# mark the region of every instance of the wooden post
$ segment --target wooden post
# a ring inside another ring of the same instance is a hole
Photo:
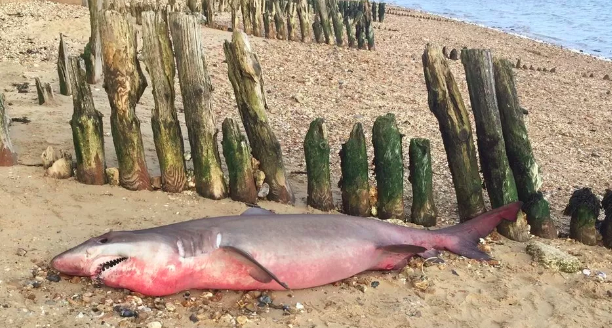
[[[180,87],[184,105],[185,118],[191,149],[194,170],[196,191],[202,196],[211,199],[221,199],[227,197],[227,185],[222,171],[217,139],[217,132],[212,106],[211,96],[212,88],[203,51],[201,29],[198,25],[196,17],[179,12],[171,12],[169,16],[171,34],[174,45]]]
[[[510,167],[506,153],[505,144],[495,90],[495,84],[491,51],[484,49],[463,49],[461,53],[461,59],[465,70],[472,110],[474,115],[477,137],[477,142],[484,179],[491,204],[494,209],[519,200],[516,185],[512,171]],[[503,221],[497,228],[498,232],[507,238],[517,241],[526,241],[530,238],[526,220],[521,214],[515,222]]]
[[[285,171],[280,144],[269,125],[266,110],[267,106],[260,63],[256,55],[252,51],[245,33],[234,30],[231,42],[225,41],[224,50],[228,66],[228,75],[231,82],[244,127],[252,148],[253,155],[260,163],[260,168],[265,174],[265,182],[270,186],[269,200],[290,204],[294,204],[295,199]]]
[[[355,20],[356,24],[356,31],[357,45],[358,49],[367,49],[366,40],[365,21],[365,17],[363,13],[364,12],[358,12]]]
[[[275,14],[274,1],[272,0],[265,0],[266,2],[266,11],[264,14],[264,24],[265,34],[266,38],[275,39],[276,37],[276,28],[275,19],[274,21]]]
[[[372,12],[371,8],[372,8],[368,1],[369,0],[364,0],[364,17],[365,37],[367,41],[367,46],[368,50],[375,50],[374,33],[374,29],[372,25]]]
[[[605,212],[605,218],[601,225],[600,234],[601,232],[604,247],[608,248],[612,248],[612,189],[607,189],[602,200],[601,205]]]
[[[297,9],[297,12],[300,24],[301,36],[301,42],[310,42],[311,37],[310,26],[311,26],[310,21],[310,13],[308,9],[308,0],[297,0],[299,1]]]
[[[349,49],[355,47],[356,43],[355,32],[355,21],[351,16],[351,15],[347,13],[344,17],[344,22],[346,29],[348,45]]]
[[[372,20],[375,21],[376,21],[378,17],[377,18],[378,7],[378,3],[374,2],[372,2],[372,7],[371,5],[372,11]]]
[[[59,78],[60,94],[68,96],[72,94],[71,87],[69,72],[68,67],[68,56],[62,33],[60,33],[60,38],[58,56],[57,67]]]
[[[89,85],[86,80],[86,73],[84,60],[79,57],[75,57],[71,56],[67,62],[70,76],[71,89],[73,92],[73,114],[70,121],[73,137],[73,142],[75,151],[77,168],[76,177],[79,182],[92,185],[102,185],[106,183],[105,169],[106,169],[102,115],[99,111],[95,109],[93,98]]]
[[[312,207],[324,211],[329,211],[334,208],[330,177],[330,170],[329,163],[330,149],[327,137],[327,131],[323,118],[317,118],[311,123],[305,138],[303,147],[304,147],[308,182],[307,193],[307,204]]]
[[[38,101],[39,105],[49,105],[54,103],[55,101],[53,90],[50,84],[42,81],[37,77],[35,78],[36,90],[37,88]]]
[[[238,11],[240,8],[240,0],[229,0],[229,2],[231,13],[231,24],[232,30],[235,30],[240,28],[238,15]]]
[[[295,41],[296,40],[295,33],[297,29],[297,8],[296,4],[294,0],[288,0],[287,3],[286,11],[287,19],[287,40],[291,41]]]
[[[324,42],[323,41],[323,28],[320,19],[318,15],[315,15],[314,21],[312,25],[315,42],[320,43]]]
[[[379,21],[381,24],[384,20],[385,12],[385,4],[386,3],[382,2],[380,3],[379,4],[378,13]]]
[[[202,3],[203,11],[207,19],[206,21],[206,25],[212,27],[214,27],[214,5],[213,0],[203,0],[203,5]]]
[[[276,28],[276,33],[277,39],[284,40],[287,38],[287,25],[285,21],[285,14],[284,5],[281,9],[281,4],[279,0],[273,0],[275,11],[274,19]]]
[[[390,219],[394,219],[405,220],[404,215],[403,184],[404,178],[404,171],[402,147],[402,136],[397,127],[394,114],[389,113],[383,116],[378,116],[374,123],[372,133],[372,142],[374,149],[374,156],[375,174],[377,183],[378,201],[377,207],[378,217],[383,220]]]
[[[251,4],[250,0],[241,0],[241,7],[243,22],[243,28],[244,32],[248,34],[252,34],[252,30],[253,24],[251,20]]]
[[[133,25],[125,15],[113,10],[104,10],[100,16],[100,32],[104,66],[104,83],[111,108],[111,131],[119,165],[120,185],[129,190],[137,190],[152,189],[148,172],[140,128],[140,122],[135,113],[135,107],[147,86],[147,82],[137,59],[137,46],[136,35]]]
[[[319,18],[326,44],[332,44],[332,33],[331,24],[329,20],[329,12],[326,4],[326,0],[316,0],[316,14]]]
[[[252,2],[251,14],[252,14],[251,20],[253,25],[253,29],[252,32],[254,36],[261,37],[262,35],[262,28],[264,23],[263,20],[263,11],[262,13],[263,8],[262,4],[264,0],[251,0]]]
[[[187,0],[187,6],[191,12],[191,13],[195,14],[199,14],[203,12],[202,10],[202,6],[203,4],[201,0]]]
[[[508,160],[515,179],[519,199],[525,203],[523,208],[527,215],[528,222],[531,227],[531,233],[544,238],[556,238],[558,233],[550,214],[548,202],[542,197],[537,196],[542,180],[532,149],[528,136],[528,132],[523,119],[524,114],[519,102],[512,67],[512,63],[504,59],[493,58],[493,65],[495,80],[495,89]]]
[[[4,167],[11,166],[17,164],[17,155],[15,151],[11,142],[9,130],[9,122],[10,120],[6,111],[5,102],[5,97],[3,93],[0,93],[0,167]]]
[[[411,220],[413,223],[427,227],[431,227],[436,225],[438,212],[435,203],[433,193],[432,168],[430,149],[430,140],[422,138],[414,138],[410,140],[409,153],[409,172],[410,170],[409,180],[412,185],[412,189],[413,199],[411,211]]]
[[[151,79],[155,104],[152,110],[151,122],[156,151],[160,166],[162,189],[167,192],[182,192],[187,184],[186,168],[184,158],[184,145],[181,130],[174,103],[175,99],[174,81],[175,77],[175,66],[172,45],[170,39],[168,27],[163,13],[150,11],[142,12],[143,25],[142,30],[144,60]]]
[[[571,216],[570,225],[570,238],[574,239],[584,244],[593,246],[597,244],[597,233],[595,225],[600,212],[601,204],[596,195],[592,192],[590,188],[582,188],[574,191],[563,213],[565,216]]]
[[[89,13],[90,19],[90,33],[89,41],[85,47],[84,52],[81,56],[85,61],[87,76],[87,82],[90,84],[96,84],[101,81],[103,72],[102,61],[102,48],[100,36],[100,21],[99,16],[103,7],[103,0],[88,0]]]
[[[223,152],[227,166],[229,175],[229,195],[232,200],[253,204],[257,203],[257,188],[255,184],[254,174],[252,166],[251,154],[251,150],[245,137],[240,131],[239,125],[232,118],[227,118],[222,122],[223,139],[222,144]]]
[[[335,36],[336,44],[338,46],[343,46],[343,30],[344,28],[342,20],[338,10],[339,9],[337,0],[329,0],[329,14],[331,15],[334,32]]]
[[[370,216],[371,212],[369,193],[368,163],[367,159],[366,142],[362,125],[361,123],[356,123],[351,131],[349,139],[343,144],[339,154],[341,161],[341,178],[339,183],[342,193],[342,203],[344,213],[348,215],[365,217]]]
[[[439,125],[455,190],[458,205],[459,217],[462,222],[470,219],[484,212],[485,210],[482,188],[482,184],[478,170],[478,166],[469,117],[458,87],[447,63],[442,54],[440,47],[428,44],[422,57],[425,79],[428,92],[428,100],[430,109],[438,120]]]

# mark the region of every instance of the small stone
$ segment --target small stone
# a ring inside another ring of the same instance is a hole
[[[119,172],[118,168],[113,167],[105,169],[105,172],[109,186],[110,185],[116,186],[119,185]]]
[[[263,185],[265,178],[265,174],[263,171],[259,170],[258,170],[254,172],[255,178],[255,183],[257,188],[260,189]]]
[[[594,74],[592,73],[588,76],[591,78],[595,77],[594,76]]]
[[[72,162],[66,158],[60,158],[53,163],[45,172],[45,176],[58,179],[65,179],[70,178],[73,174],[72,166]]]
[[[137,316],[137,313],[134,311],[129,309],[123,308],[118,311],[121,317],[133,317]]]
[[[544,266],[544,267],[562,271],[562,272],[573,273],[578,271],[582,265],[578,258],[562,251],[552,246],[547,245],[543,243],[531,240],[526,248],[527,253],[531,255],[536,261]]]
[[[364,293],[367,291],[367,287],[364,285],[359,285],[358,284],[357,289]]]
[[[371,283],[371,287],[373,288],[377,288],[379,285],[380,284],[379,281],[372,281]]]
[[[81,282],[81,278],[77,276],[75,276],[70,279],[70,283],[75,284],[77,284]]]
[[[258,196],[261,200],[262,199],[266,198],[269,193],[269,186],[268,184],[264,182],[262,185],[262,186],[258,192]]]
[[[174,312],[176,310],[176,306],[172,303],[171,302],[167,302],[166,304],[165,302],[165,306],[166,310],[170,312]]]
[[[184,153],[184,157],[185,161],[190,161],[192,157],[191,154],[192,153],[188,151]]]
[[[192,313],[189,318],[189,320],[195,323],[199,321],[199,319],[195,313]]]
[[[456,60],[460,59],[457,57],[459,57],[457,49],[452,49],[449,55],[449,58],[452,60]]]
[[[267,295],[263,295],[258,299],[259,303],[259,306],[262,307],[272,303],[272,302],[271,298]]]
[[[26,250],[22,248],[18,248],[16,252],[16,255],[19,256],[25,256],[27,254],[27,250]]]
[[[530,64],[529,70],[533,70],[532,71],[536,69],[531,65]]]
[[[607,73],[605,76],[604,74],[603,80],[611,80],[609,75]]]
[[[236,318],[236,322],[241,325],[243,325],[247,323],[248,321],[247,317],[245,316],[239,316]]]
[[[612,297],[612,290],[608,290],[607,293],[608,297]]]
[[[524,64],[522,67],[522,69],[526,69],[524,70],[528,69],[527,65]]]
[[[255,304],[253,303],[249,303],[245,305],[245,307],[248,311],[253,312],[257,312],[257,308]]]
[[[296,302],[295,308],[298,310],[303,310],[304,308],[303,304],[302,304],[298,302],[297,304]]]
[[[550,69],[551,74],[552,73],[555,73],[556,72],[556,68],[554,68]]]
[[[233,324],[235,321],[233,317],[228,313],[227,313],[223,315],[219,318],[219,321],[228,324]]]
[[[147,324],[147,328],[162,328],[162,324],[161,322],[153,321],[155,322],[151,322]]]
[[[154,190],[158,190],[161,189],[162,185],[162,180],[161,176],[152,176],[150,180],[151,185]]]
[[[47,280],[54,282],[59,282],[61,279],[59,275],[52,273],[49,272],[46,277]]]

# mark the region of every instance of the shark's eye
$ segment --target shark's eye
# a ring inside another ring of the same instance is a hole
[[[108,242],[108,238],[103,238],[99,240],[99,243],[104,244]]]

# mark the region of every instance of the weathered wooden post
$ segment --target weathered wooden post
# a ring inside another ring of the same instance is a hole
[[[385,11],[385,4],[386,3],[383,2],[379,3],[378,13],[379,21],[380,22],[382,23],[384,21]]]
[[[203,0],[202,6],[203,8],[203,12],[207,19],[206,20],[206,25],[212,27],[214,27],[214,0]],[[240,1],[242,0],[238,0],[236,1]]]
[[[68,65],[68,56],[67,51],[63,37],[63,36],[60,32],[60,38],[58,56],[57,67],[59,78],[60,94],[68,96],[72,94],[69,72]]]
[[[600,232],[602,236],[603,242],[604,247],[608,248],[612,248],[612,189],[607,189],[602,200],[601,204],[606,216],[603,222],[602,221]]]
[[[6,112],[5,101],[5,97],[3,93],[0,93],[0,167],[4,167],[11,166],[17,164],[17,155],[14,149],[10,138],[9,127],[9,122],[10,120]]]
[[[40,78],[36,77],[35,80],[36,90],[37,88],[38,101],[39,105],[48,105],[53,104],[55,103],[55,99],[54,95],[53,90],[50,84],[45,82],[42,82]]]
[[[231,199],[251,204],[255,204],[258,198],[257,188],[255,183],[251,157],[251,150],[245,137],[240,131],[239,124],[230,118],[226,118],[222,124],[223,137],[222,144],[223,152],[227,166],[229,175],[229,194]]]
[[[73,114],[70,121],[73,137],[73,142],[75,151],[77,168],[76,177],[79,182],[92,185],[102,185],[106,183],[106,178],[105,171],[106,167],[104,145],[103,123],[102,119],[103,115],[95,108],[90,88],[86,80],[86,73],[84,60],[79,57],[73,57],[71,56],[67,62],[68,66],[73,100]]]
[[[542,180],[532,149],[523,117],[524,113],[520,106],[511,63],[504,59],[493,58],[493,65],[495,80],[495,90],[508,160],[514,176],[519,200],[524,202],[523,209],[527,215],[527,220],[531,228],[531,233],[537,236],[545,238],[556,238],[558,234],[557,229],[550,215],[549,203],[538,193]]]
[[[232,30],[235,30],[240,28],[238,15],[238,11],[240,8],[240,0],[229,0],[230,9],[231,13],[231,24]]]
[[[329,11],[326,4],[326,0],[316,0],[316,14],[319,18],[323,33],[325,39],[325,43],[332,44],[332,31],[331,24],[329,20]]]
[[[212,88],[203,51],[201,29],[198,24],[195,16],[179,12],[171,12],[169,16],[169,25],[174,47],[180,87],[184,105],[185,118],[191,149],[195,180],[196,191],[203,197],[211,199],[221,199],[227,197],[227,185],[222,171],[217,139],[217,132],[212,106],[211,94]]]
[[[233,87],[235,96],[245,130],[251,146],[253,155],[260,163],[260,168],[265,174],[265,182],[271,187],[267,199],[281,203],[294,204],[295,199],[285,171],[280,144],[273,132],[268,122],[266,111],[267,106],[260,63],[256,55],[252,51],[246,35],[240,31],[234,31],[231,42],[225,41],[224,50],[228,66],[228,76]]]
[[[478,166],[471,127],[468,114],[458,87],[446,61],[443,56],[440,47],[428,44],[422,57],[424,72],[428,94],[428,100],[430,109],[438,120],[457,199],[459,215],[462,222],[477,216],[485,211],[482,188],[482,183],[478,170]]]
[[[394,114],[390,113],[383,116],[378,116],[374,123],[372,133],[372,142],[374,149],[374,157],[375,175],[377,183],[378,199],[377,209],[378,217],[383,220],[390,219],[394,219],[405,220],[404,215],[403,183],[404,181],[404,168],[402,148],[402,137],[397,126]]]
[[[274,19],[275,23],[277,39],[283,40],[287,39],[287,25],[285,21],[285,14],[284,1],[282,8],[281,5],[280,0],[273,0],[275,11]]]
[[[297,9],[297,12],[300,24],[301,38],[301,42],[309,42],[311,37],[310,26],[311,26],[310,21],[310,13],[308,9],[308,0],[297,0],[299,1]]]
[[[200,0],[188,0],[186,1],[187,3],[186,4],[190,11],[194,14],[199,14],[203,12],[202,8],[203,4],[204,3]]]
[[[324,211],[329,211],[334,208],[330,177],[330,170],[329,163],[330,149],[327,137],[327,131],[323,118],[317,118],[311,123],[305,138],[303,147],[304,147],[308,182],[307,193],[307,204],[312,207]]]
[[[570,223],[570,238],[587,245],[597,245],[597,233],[595,225],[600,212],[601,204],[596,195],[592,192],[590,188],[582,188],[574,191],[563,213],[565,216],[571,216]]]
[[[409,180],[412,185],[413,200],[411,210],[411,220],[413,223],[427,227],[435,226],[437,222],[438,211],[434,199],[433,192],[432,169],[430,148],[430,140],[422,138],[414,138],[410,140],[409,153]]]
[[[274,20],[275,15],[274,0],[265,0],[266,6],[266,11],[264,14],[264,21],[265,37],[267,38],[276,39],[276,29],[275,18]]]
[[[361,50],[362,49],[366,49],[367,47],[366,42],[366,38],[365,21],[366,19],[364,14],[363,11],[359,11],[356,16],[355,21],[356,28],[357,48]]]
[[[367,41],[367,46],[368,50],[375,50],[374,33],[374,29],[372,25],[372,13],[371,6],[368,1],[369,0],[364,0],[364,19],[365,17],[364,23],[364,27],[365,37]]]
[[[487,192],[493,208],[497,208],[518,200],[516,185],[512,171],[509,165],[503,135],[501,122],[495,90],[495,82],[493,72],[492,56],[490,51],[485,49],[463,49],[461,53],[461,59],[465,70],[472,110],[474,115],[477,137],[477,144],[480,156],[480,160]],[[498,232],[508,238],[517,241],[526,241],[530,238],[526,219],[520,214],[515,222],[503,221],[497,228]]]
[[[314,21],[312,24],[313,29],[314,39],[316,43],[321,43],[324,41],[323,36],[323,28],[320,19],[318,15],[315,15]]]
[[[241,0],[241,7],[243,22],[243,26],[244,32],[248,34],[252,34],[252,28],[253,26],[251,10],[251,4],[250,0]]]
[[[111,131],[119,165],[120,185],[129,190],[138,190],[151,189],[150,181],[140,129],[140,122],[135,113],[135,107],[147,86],[147,82],[137,59],[136,34],[133,25],[125,15],[113,10],[104,10],[99,17],[100,31],[104,68],[104,83],[111,108]]]
[[[349,139],[343,144],[339,154],[341,161],[341,178],[339,184],[341,189],[342,197],[343,212],[348,215],[366,217],[371,215],[371,208],[369,194],[368,166],[366,144],[363,128],[361,123],[356,123],[351,131]]]
[[[377,3],[373,1],[372,4],[372,20],[375,21],[378,19],[378,13],[377,15],[378,9],[378,3]]]
[[[175,97],[174,83],[175,75],[175,66],[171,41],[166,20],[161,12],[146,11],[142,13],[143,24],[142,31],[144,60],[151,79],[155,104],[152,110],[151,122],[156,150],[161,172],[162,190],[169,192],[182,192],[186,186],[187,182],[186,168],[184,158],[184,145],[181,130],[174,103]]]
[[[88,43],[85,47],[84,52],[81,56],[84,59],[87,73],[87,82],[90,84],[97,84],[102,78],[103,71],[102,62],[102,48],[100,36],[100,27],[99,16],[103,6],[103,0],[88,0],[88,5],[90,16],[90,35]]]
[[[338,0],[329,0],[329,15],[331,15],[334,32],[335,36],[336,44],[338,46],[343,46],[343,28],[344,28],[343,24],[342,19],[339,13]]]
[[[262,35],[262,28],[264,23],[263,18],[263,0],[251,0],[252,4],[251,11],[251,15],[252,15],[251,19],[253,26],[252,32],[254,36],[261,37]]]
[[[295,33],[297,29],[297,8],[296,4],[294,0],[288,0],[287,3],[286,7],[287,23],[287,40],[292,41],[296,40]]]
[[[351,48],[355,47],[356,42],[355,33],[355,20],[350,16],[353,16],[347,13],[344,17],[344,23],[346,28],[348,47]]]

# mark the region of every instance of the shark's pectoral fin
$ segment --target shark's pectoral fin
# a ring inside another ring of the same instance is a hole
[[[396,245],[388,245],[379,247],[379,249],[386,251],[386,252],[404,254],[418,254],[427,251],[427,249],[423,247],[415,245],[402,244],[398,244]]]
[[[264,283],[268,283],[273,280],[275,281],[286,289],[290,288],[283,282],[278,279],[275,275],[256,260],[247,252],[240,249],[236,247],[230,246],[223,246],[221,248],[226,250],[236,258],[246,265],[250,266],[249,275],[254,279],[260,282]]]
[[[269,210],[261,208],[262,207],[250,207],[250,208],[246,210],[242,213],[240,214],[241,216],[256,215],[274,215],[275,213]]]

